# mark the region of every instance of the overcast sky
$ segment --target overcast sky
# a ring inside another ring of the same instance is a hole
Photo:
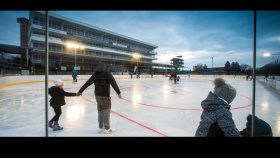
[[[238,62],[240,65],[243,64],[253,65],[254,11],[226,11],[192,11],[194,10],[186,11],[170,11],[166,10],[162,11],[91,11],[88,10],[84,11],[48,11],[50,12],[79,21],[110,31],[120,34],[148,43],[158,46],[156,50],[158,53],[154,62],[161,63],[170,63],[170,59],[179,55],[183,56],[185,69],[192,70],[194,65],[201,64],[205,64],[209,67],[212,67],[212,56],[213,58],[213,67],[224,67],[226,61],[233,62]],[[256,66],[260,67],[279,58],[280,54],[269,57],[263,57],[262,54],[268,52],[275,54],[280,52],[280,11],[257,11],[257,51]],[[20,45],[20,41],[19,34],[20,30],[17,22],[17,18],[22,17],[29,19],[29,11],[0,11],[0,44]]]

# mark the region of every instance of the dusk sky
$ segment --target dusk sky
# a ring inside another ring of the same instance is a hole
[[[100,11],[72,11],[68,10],[58,11],[54,11],[50,10],[49,12],[53,13],[97,27],[116,33],[158,46],[156,50],[159,54],[155,56],[158,60],[152,61],[159,63],[170,63],[170,59],[181,54],[185,64],[185,70],[192,70],[194,65],[201,64],[206,64],[209,68],[212,67],[212,56],[213,58],[213,67],[224,67],[226,61],[233,62],[238,62],[240,65],[243,64],[253,65],[253,45],[254,11],[249,10],[247,11],[240,10],[232,11],[206,10],[208,11],[187,11],[165,10],[161,11],[157,10],[153,11],[150,10],[146,11],[112,11],[108,10]],[[256,66],[260,67],[279,58],[280,54],[268,57],[262,56],[266,51],[274,54],[280,53],[280,11],[257,11],[257,55]],[[19,45],[20,41],[19,34],[20,30],[17,22],[17,18],[22,17],[29,19],[29,11],[24,11],[18,10],[14,11],[2,10],[0,13],[0,44]]]

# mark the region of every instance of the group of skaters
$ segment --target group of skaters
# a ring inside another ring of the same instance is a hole
[[[209,92],[207,97],[200,103],[203,110],[201,115],[199,124],[195,133],[195,137],[251,137],[252,127],[252,122],[254,119],[254,137],[272,137],[273,135],[272,130],[269,124],[256,116],[248,115],[247,118],[246,128],[242,130],[237,129],[230,110],[232,102],[236,96],[237,91],[233,86],[229,84],[222,78],[214,78],[214,90]],[[54,80],[54,86],[49,88],[49,93],[51,97],[50,102],[50,106],[54,109],[55,115],[49,122],[49,127],[55,131],[64,129],[58,123],[60,116],[62,113],[61,106],[65,105],[65,96],[81,96],[84,90],[93,84],[95,85],[94,93],[97,104],[99,132],[108,134],[116,131],[116,128],[112,128],[110,125],[110,117],[112,102],[111,104],[110,89],[111,85],[119,98],[122,98],[121,92],[114,78],[110,72],[106,70],[106,66],[104,63],[100,63],[95,72],[85,83],[79,90],[77,93],[63,91],[63,81],[59,79]],[[173,73],[173,78],[177,77],[177,73]]]
[[[175,85],[177,81],[178,83],[180,79],[180,75],[179,77],[176,72],[172,72],[167,76],[169,76],[169,80],[174,80]]]

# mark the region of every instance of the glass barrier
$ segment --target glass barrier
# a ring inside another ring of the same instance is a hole
[[[202,103],[210,91],[214,91],[213,79],[221,77],[237,90],[236,96],[230,104],[230,111],[237,130],[244,136],[252,137],[252,124],[254,131],[253,137],[263,136],[267,137],[280,135],[279,103],[280,87],[280,64],[279,60],[280,34],[279,27],[280,11],[164,11],[160,12],[154,11],[145,13],[160,19],[148,22],[158,29],[142,25],[145,36],[140,36],[135,32],[129,37],[123,34],[107,30],[93,26],[89,19],[84,19],[82,15],[101,16],[103,11],[0,11],[0,22],[10,26],[0,25],[0,137],[50,137],[73,136],[181,136],[191,137],[196,136],[203,112]],[[111,135],[104,135],[104,130],[100,129],[99,124],[100,115],[94,90],[96,85],[92,84],[79,96],[75,95],[96,71],[100,63],[105,63],[106,69],[114,78],[122,94],[121,100],[115,93],[115,88],[110,86],[110,93],[112,104],[110,111],[111,126],[119,129]],[[63,84],[62,90],[70,93],[63,99],[65,103],[59,108],[54,108],[50,105],[50,101],[54,96],[48,94],[51,87],[57,87]],[[125,15],[122,11],[104,11],[106,14]],[[256,64],[254,70],[254,34],[256,38]],[[127,11],[138,16],[145,16],[139,11]],[[176,73],[180,78],[172,79],[171,73]],[[256,30],[254,30],[254,12],[256,16]],[[131,22],[138,18],[126,22],[128,26],[133,26]],[[125,30],[133,33],[134,27]],[[253,125],[251,116],[256,116]],[[14,34],[16,39],[8,38]],[[131,127],[130,133],[125,131]],[[81,15],[78,19],[75,14]],[[45,25],[49,20],[49,26]]]

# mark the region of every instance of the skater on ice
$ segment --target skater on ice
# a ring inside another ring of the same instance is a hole
[[[78,95],[81,95],[85,89],[94,83],[95,88],[94,95],[95,93],[95,98],[97,102],[98,117],[99,131],[100,133],[103,132],[107,134],[110,133],[114,132],[116,130],[115,128],[111,128],[110,123],[111,103],[110,88],[110,84],[116,92],[117,96],[120,98],[122,98],[121,92],[114,78],[110,72],[106,70],[106,66],[104,63],[100,63],[96,69],[95,73],[92,75],[80,89],[78,92]]]
[[[68,92],[64,91],[63,87],[64,85],[63,81],[61,79],[57,79],[53,82],[55,86],[50,87],[49,90],[49,94],[51,97],[50,101],[50,105],[53,109],[55,113],[55,115],[49,122],[49,127],[54,129],[53,130],[53,131],[60,130],[64,129],[62,128],[64,127],[59,126],[58,122],[61,114],[62,114],[61,106],[65,105],[65,96],[77,96],[77,93]]]
[[[177,79],[176,79],[178,83],[180,80],[180,76],[177,76]]]
[[[74,69],[72,73],[73,82],[77,82],[77,79],[78,75],[76,71]]]
[[[174,84],[176,84],[177,78],[177,73],[175,73],[177,72],[173,73]]]

